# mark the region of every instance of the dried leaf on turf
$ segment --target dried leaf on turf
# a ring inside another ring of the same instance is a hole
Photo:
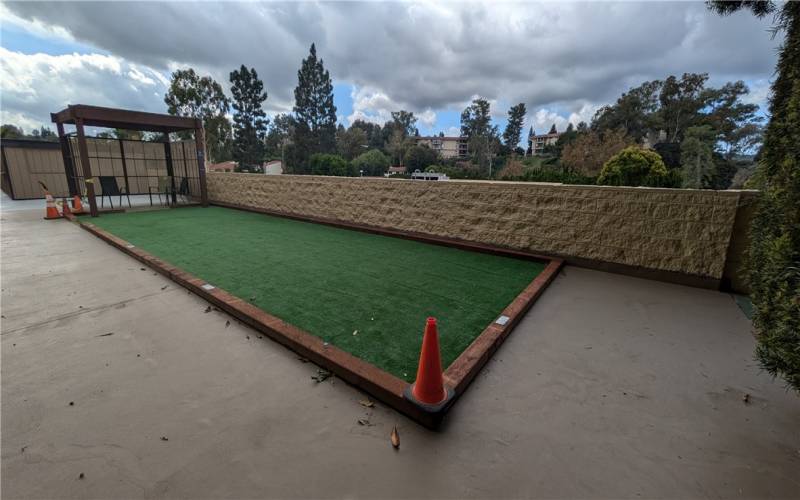
[[[374,424],[371,424],[369,420],[365,418],[361,418],[357,420],[358,424],[364,426],[371,426]]]
[[[373,402],[369,400],[362,400],[358,402],[365,407],[370,408],[374,407],[374,402]]]
[[[393,429],[390,437],[392,445],[395,449],[399,449],[400,443],[399,435],[396,426]]]

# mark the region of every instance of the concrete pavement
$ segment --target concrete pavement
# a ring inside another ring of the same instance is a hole
[[[66,221],[41,221],[42,211],[2,211],[2,498],[90,498],[401,497],[405,498],[616,497],[797,497],[800,493],[800,398],[759,370],[752,357],[754,343],[748,321],[727,294],[569,267],[552,284],[452,410],[441,432],[430,432],[377,403],[371,410],[358,404],[366,395],[336,379],[315,384],[316,367],[218,311],[204,312],[208,304]],[[395,424],[401,435],[400,451],[392,450],[388,435]]]

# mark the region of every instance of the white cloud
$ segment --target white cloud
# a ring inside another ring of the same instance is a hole
[[[162,111],[159,99],[151,95],[154,89],[160,97],[166,89],[161,79],[155,78],[157,72],[149,68],[139,68],[118,57],[98,54],[68,54],[55,56],[41,53],[35,54],[25,54],[0,47],[0,79],[3,91],[1,97],[3,122],[23,123],[30,127],[49,123],[49,113],[61,110],[68,104],[86,103],[98,105],[123,107],[151,111]]]
[[[126,84],[119,84],[119,76],[80,59],[80,66],[98,74],[87,78],[98,86],[88,92],[63,81],[63,85],[81,96],[97,89],[102,96],[118,98],[117,106],[128,106],[148,95],[147,109],[163,110],[163,105],[151,93],[128,90],[129,81],[139,91],[152,81],[157,88],[165,87],[168,72],[188,65],[226,85],[229,72],[242,64],[256,68],[270,96],[265,106],[269,113],[291,110],[298,66],[313,41],[336,82],[351,82],[355,87],[353,112],[346,120],[386,121],[392,109],[414,110],[426,126],[440,110],[461,110],[474,94],[491,100],[498,119],[507,105],[525,102],[535,122],[539,110],[546,110],[543,121],[557,109],[556,122],[590,118],[590,108],[612,101],[624,90],[641,82],[687,72],[709,72],[716,81],[765,79],[774,69],[776,44],[767,31],[771,21],[740,13],[722,18],[707,10],[703,2],[630,2],[462,3],[340,2],[203,3],[200,9],[181,3],[130,2],[64,3],[8,2],[0,5],[0,20],[43,37],[63,38],[107,51],[124,66]],[[52,78],[45,78],[46,90],[35,79],[30,82],[38,96],[50,91]]]

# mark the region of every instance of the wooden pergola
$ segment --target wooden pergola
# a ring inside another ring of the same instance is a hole
[[[51,113],[51,119],[56,125],[68,178],[75,179],[72,162],[68,159],[69,153],[68,139],[64,131],[64,124],[75,125],[79,152],[91,215],[95,218],[98,214],[94,185],[84,127],[89,126],[163,133],[167,134],[184,131],[194,131],[200,186],[201,202],[204,207],[208,205],[205,171],[205,146],[202,119],[120,109],[76,104],[56,113]],[[80,194],[76,183],[70,182],[71,195]]]

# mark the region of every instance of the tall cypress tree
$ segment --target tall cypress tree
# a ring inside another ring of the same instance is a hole
[[[313,153],[334,153],[336,149],[336,110],[333,97],[333,86],[329,73],[324,67],[323,60],[317,58],[315,44],[312,43],[308,57],[302,61],[298,74],[298,84],[294,91],[295,103],[293,110],[296,123],[294,134],[294,142],[297,152],[294,160],[297,164],[293,166],[293,170],[298,173],[309,173],[308,160]]]
[[[243,64],[240,69],[230,73],[231,91],[233,96],[234,124],[233,159],[239,163],[239,167],[260,167],[264,154],[265,145],[264,140],[269,121],[262,107],[263,103],[267,98],[263,83],[259,78],[255,69],[249,69]]]
[[[524,119],[526,112],[526,107],[524,103],[520,103],[511,107],[508,113],[508,122],[503,134],[503,138],[506,146],[512,150],[517,147],[521,139],[521,136]]]
[[[770,120],[765,132],[764,143],[755,177],[760,196],[750,231],[749,265],[751,296],[755,310],[754,322],[758,341],[756,356],[765,370],[774,376],[781,376],[790,387],[800,392],[800,2],[787,1],[779,7],[772,1],[715,1],[708,4],[722,15],[744,8],[750,9],[758,18],[777,11],[775,33],[784,32],[785,38],[781,47],[770,103]]]

